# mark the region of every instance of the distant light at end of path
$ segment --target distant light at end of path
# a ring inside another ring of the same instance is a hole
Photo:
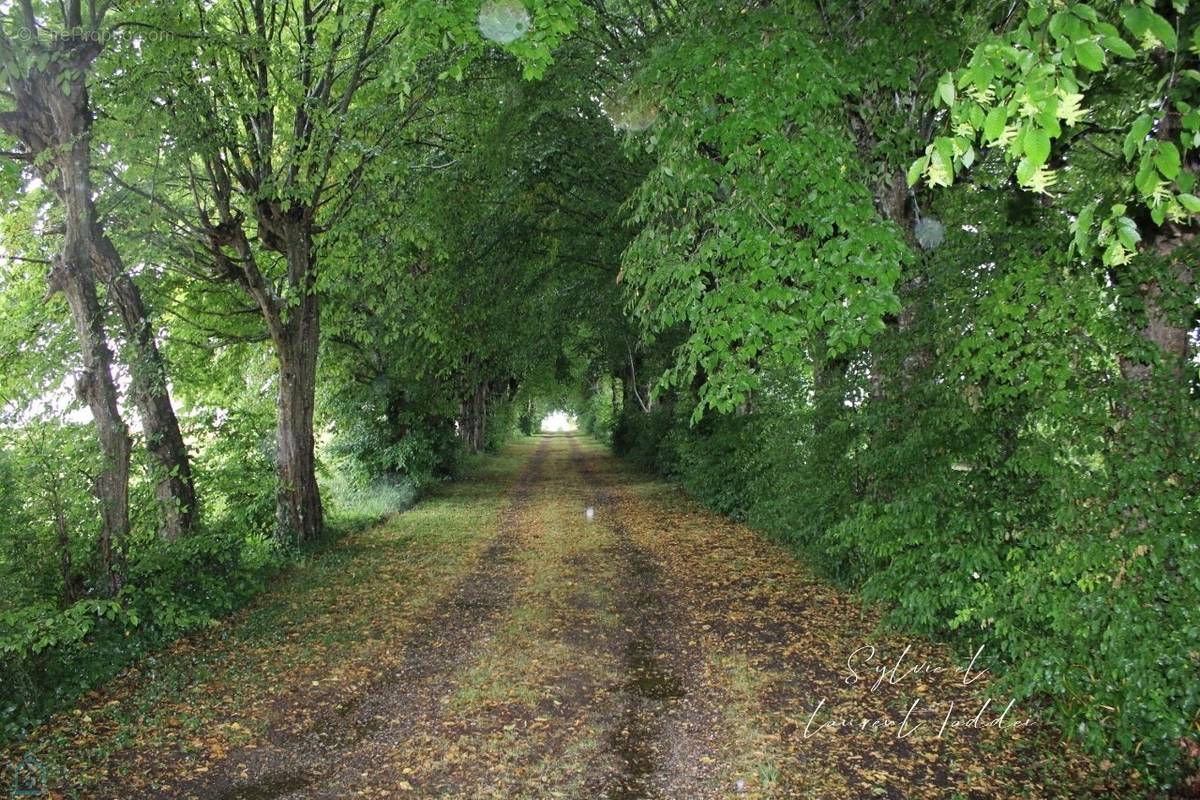
[[[565,411],[554,411],[545,417],[542,421],[540,426],[541,432],[566,432],[575,431],[577,427],[576,419],[572,416],[568,415]]]

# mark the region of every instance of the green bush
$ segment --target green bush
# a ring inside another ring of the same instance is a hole
[[[30,726],[116,672],[139,655],[187,631],[200,627],[240,607],[264,588],[267,578],[284,563],[284,555],[271,541],[262,537],[201,533],[171,543],[157,542],[130,562],[125,586],[115,599],[84,598],[64,608],[48,602],[30,604],[0,614],[0,707],[5,713],[0,739],[17,738]]]
[[[647,414],[627,410],[616,427],[614,446],[631,460],[676,478],[687,491],[708,505],[791,544],[827,575],[885,606],[894,625],[956,643],[965,651],[983,645],[1002,678],[996,691],[1046,704],[1051,718],[1098,756],[1143,772],[1152,781],[1169,787],[1183,765],[1181,742],[1196,736],[1192,726],[1200,699],[1200,548],[1195,535],[1200,512],[1200,468],[1193,457],[1198,425],[1193,411],[1157,407],[1153,395],[1141,397],[1145,413],[1130,413],[1115,435],[1096,420],[1096,410],[1136,396],[1134,387],[1076,385],[1074,402],[1052,404],[1000,388],[976,403],[956,387],[930,382],[822,421],[807,397],[807,381],[775,374],[752,414],[706,418],[689,426],[690,404],[685,397]],[[1169,441],[1194,446],[1163,447]]]

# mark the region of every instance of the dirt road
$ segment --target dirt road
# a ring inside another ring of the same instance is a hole
[[[252,800],[283,798],[959,798],[1115,796],[1099,771],[1075,755],[1037,721],[1036,707],[988,694],[990,654],[955,653],[878,628],[878,618],[851,595],[817,579],[784,548],[696,506],[669,485],[628,469],[597,444],[583,437],[546,435],[518,442],[402,515],[347,540],[285,576],[252,608],[143,662],[37,733],[30,745],[46,765],[58,796],[96,798],[208,798]]]

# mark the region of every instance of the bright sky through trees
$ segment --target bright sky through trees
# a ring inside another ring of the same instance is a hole
[[[573,415],[561,410],[556,410],[547,415],[540,423],[540,430],[544,432],[565,432],[577,430],[577,421]]]

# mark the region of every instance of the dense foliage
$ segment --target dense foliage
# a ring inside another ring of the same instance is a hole
[[[533,431],[547,411],[568,407],[586,429],[725,512],[795,544],[814,564],[891,608],[895,623],[987,651],[1003,666],[1007,690],[1043,703],[1068,734],[1153,787],[1173,787],[1194,771],[1200,721],[1200,416],[1197,412],[1196,154],[1200,145],[1200,26],[1188,0],[750,3],[576,0],[415,2],[231,0],[90,5],[75,1],[13,3],[0,10],[0,363],[0,736],[12,736],[141,652],[244,603],[274,570],[343,526],[408,506],[428,483],[452,476],[463,455]]]
[[[957,14],[911,11],[900,25],[890,4],[864,5],[858,14],[776,7],[696,24],[647,62],[650,77],[684,62],[686,79],[660,83],[669,115],[648,144],[660,157],[633,202],[640,233],[623,260],[633,316],[656,338],[638,372],[662,375],[653,409],[640,401],[632,363],[613,436],[619,449],[669,474],[711,505],[794,543],[827,571],[891,607],[897,623],[989,651],[1006,665],[1006,689],[1044,701],[1069,734],[1111,761],[1136,765],[1151,783],[1170,783],[1186,765],[1200,707],[1200,575],[1196,327],[1192,198],[1196,78],[1193,18],[1183,3],[1030,4],[1026,8],[960,7]],[[773,83],[787,81],[810,88],[791,96]],[[782,63],[804,64],[799,76],[780,76]]]

